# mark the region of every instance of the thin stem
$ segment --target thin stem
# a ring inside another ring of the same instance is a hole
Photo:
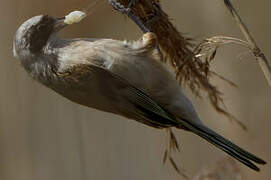
[[[109,0],[109,2],[115,10],[116,10],[122,13],[127,15],[127,16],[137,24],[144,33],[149,32],[151,31],[144,25],[144,24],[139,17],[135,15],[132,11],[130,7],[134,2],[135,1],[130,1],[129,6],[128,4],[128,8],[125,8],[122,4],[115,0]]]
[[[271,86],[271,69],[270,60],[268,59],[267,58],[261,50],[256,43],[256,42],[245,24],[242,20],[241,18],[234,7],[233,6],[230,0],[224,0],[224,3],[228,9],[231,13],[235,20],[245,37],[248,42],[253,50],[253,53],[255,57],[256,57],[261,68],[270,86]]]

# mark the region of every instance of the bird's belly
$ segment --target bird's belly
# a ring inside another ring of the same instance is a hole
[[[56,84],[53,89],[55,91],[59,94],[72,101],[81,105],[97,109],[103,111],[114,113],[116,112],[116,110],[113,104],[113,102],[112,97],[116,97],[116,92],[114,91],[115,87],[111,87],[115,84],[109,84],[110,79],[106,79],[106,77],[104,77],[99,73],[92,73],[88,75],[87,75],[78,80],[73,80],[69,81],[69,85],[68,86],[66,81],[65,83],[60,82],[56,83]]]

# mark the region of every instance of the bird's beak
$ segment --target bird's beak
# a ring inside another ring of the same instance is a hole
[[[59,31],[68,25],[69,24],[65,23],[65,17],[60,17],[62,18],[57,18],[54,26],[54,31],[57,32]]]

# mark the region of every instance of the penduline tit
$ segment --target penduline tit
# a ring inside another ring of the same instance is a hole
[[[25,69],[33,78],[61,95],[74,102],[88,107],[115,114],[134,120],[152,127],[160,129],[174,127],[196,134],[254,170],[259,171],[259,168],[254,164],[265,164],[265,161],[239,147],[207,127],[202,123],[189,99],[184,94],[174,76],[160,60],[161,57],[157,50],[157,37],[152,33],[147,33],[143,35],[141,39],[133,42],[122,41],[110,39],[94,39],[88,38],[66,39],[59,38],[57,34],[60,30],[69,25],[78,22],[86,16],[85,12],[75,11],[63,18],[55,18],[45,15],[41,15],[33,17],[22,24],[17,31],[13,43],[13,52],[15,57],[20,60],[21,64]]]

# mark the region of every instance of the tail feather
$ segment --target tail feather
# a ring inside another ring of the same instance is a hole
[[[183,126],[206,140],[220,149],[227,153],[247,166],[257,171],[261,170],[257,166],[251,162],[252,161],[259,164],[265,164],[267,163],[263,160],[250,153],[234,144],[220,135],[208,128],[203,125],[194,123],[186,120],[182,119],[182,126]]]

